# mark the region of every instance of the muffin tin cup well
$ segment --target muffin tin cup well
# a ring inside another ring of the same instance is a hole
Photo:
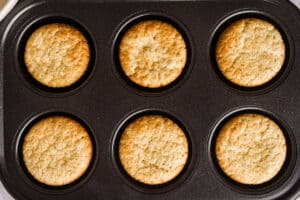
[[[286,25],[281,22],[274,16],[265,12],[257,10],[249,10],[238,10],[231,13],[226,16],[219,21],[213,31],[212,36],[210,40],[210,50],[209,54],[213,69],[219,80],[224,83],[226,87],[238,93],[248,95],[259,95],[274,89],[287,77],[293,65],[294,59],[294,43],[290,33]],[[234,22],[245,18],[256,18],[260,19],[265,20],[273,25],[277,28],[281,35],[286,46],[286,50],[285,59],[281,69],[276,76],[266,83],[259,86],[253,87],[245,87],[235,84],[230,81],[223,75],[218,66],[215,56],[215,52],[218,39],[222,33],[228,26]]]
[[[56,111],[48,111],[50,112],[45,112],[37,114],[38,115],[33,116],[22,125],[19,132],[18,138],[16,138],[15,153],[15,159],[19,166],[22,166],[18,169],[21,176],[26,183],[32,187],[40,191],[51,194],[63,194],[71,191],[85,184],[93,173],[95,169],[95,166],[97,162],[98,152],[98,144],[96,141],[95,136],[93,132],[86,122],[80,118],[68,112]],[[93,153],[91,161],[88,168],[82,176],[73,182],[69,184],[61,186],[50,186],[40,182],[35,179],[28,171],[23,160],[22,149],[23,142],[27,132],[36,122],[43,119],[52,116],[63,116],[68,117],[75,120],[81,124],[87,131],[90,137],[93,147]]]
[[[81,87],[89,80],[92,75],[94,68],[96,56],[96,50],[94,44],[95,42],[87,28],[76,20],[69,17],[70,16],[56,15],[51,15],[47,16],[43,16],[37,19],[29,20],[24,24],[19,37],[17,42],[18,52],[16,53],[17,57],[18,64],[16,64],[17,68],[17,72],[19,73],[21,78],[25,79],[29,84],[32,89],[37,90],[41,93],[46,93],[52,95],[56,95],[67,94],[77,90],[77,89]],[[56,88],[46,86],[33,78],[31,74],[28,71],[24,60],[25,48],[27,42],[32,33],[37,29],[45,25],[51,24],[53,23],[60,23],[72,26],[81,32],[86,39],[88,43],[90,51],[90,58],[88,66],[85,72],[76,82],[69,86]]]
[[[251,106],[244,106],[246,107],[236,108],[224,114],[217,122],[214,126],[211,132],[208,143],[208,151],[211,164],[214,170],[216,175],[225,185],[234,190],[238,192],[253,195],[263,194],[274,190],[282,185],[285,181],[289,179],[295,167],[296,162],[297,158],[297,146],[294,135],[288,125],[277,115],[271,112],[259,107]],[[280,127],[284,134],[286,141],[287,151],[286,158],[284,164],[278,174],[270,180],[264,183],[256,185],[250,185],[239,183],[235,181],[225,174],[219,166],[216,158],[215,151],[216,140],[220,130],[229,120],[238,115],[247,113],[261,114],[271,119]]]
[[[115,31],[112,46],[112,58],[115,65],[113,68],[114,72],[120,81],[127,87],[134,90],[139,94],[149,96],[158,96],[172,91],[184,83],[191,72],[193,65],[194,53],[195,49],[191,35],[185,25],[173,16],[168,15],[164,13],[156,12],[145,11],[136,13],[126,19],[122,22],[120,24]],[[137,23],[144,21],[145,20],[158,20],[169,24],[176,28],[183,38],[186,44],[187,52],[187,58],[185,66],[183,70],[179,76],[174,81],[167,85],[162,87],[156,88],[149,88],[141,86],[135,83],[128,78],[125,74],[121,66],[119,58],[119,46],[122,39],[127,30]]]
[[[135,189],[141,192],[146,193],[155,194],[164,193],[174,189],[178,187],[182,184],[192,175],[192,171],[196,160],[194,153],[195,149],[194,148],[194,144],[192,138],[186,125],[179,120],[177,116],[170,112],[162,109],[155,109],[149,108],[147,109],[142,109],[131,113],[126,116],[121,120],[116,129],[114,135],[112,139],[112,144],[111,151],[112,157],[116,171],[126,184]],[[178,125],[184,132],[188,142],[188,158],[186,163],[184,167],[180,173],[173,179],[168,182],[163,184],[151,185],[145,184],[138,181],[131,177],[125,170],[121,164],[119,157],[119,142],[123,132],[128,125],[132,122],[140,117],[148,115],[160,115],[166,117],[170,119]]]

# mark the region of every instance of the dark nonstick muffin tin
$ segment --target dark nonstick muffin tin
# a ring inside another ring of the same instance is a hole
[[[29,0],[20,2],[0,26],[1,37],[0,58],[1,81],[0,122],[0,152],[1,180],[9,192],[17,199],[125,199],[278,199],[291,199],[300,193],[299,145],[300,141],[300,57],[300,11],[287,1],[230,0],[200,1],[107,1],[90,0],[86,1],[67,0],[63,1],[55,0],[35,1]],[[226,177],[218,167],[214,155],[214,145],[216,136],[220,126],[235,114],[244,112],[261,113],[267,115],[278,123],[284,131],[287,141],[287,159],[280,173],[270,181],[261,185],[253,186],[239,184]],[[36,120],[52,114],[66,115],[77,119],[88,128],[95,147],[93,161],[86,174],[74,183],[61,187],[50,187],[37,182],[29,174],[24,167],[20,150],[25,132]],[[125,125],[140,115],[149,113],[165,115],[177,122],[185,130],[189,143],[189,158],[186,167],[176,179],[163,185],[149,186],[139,183],[130,178],[121,167],[118,158],[118,140]],[[281,72],[267,85],[249,90],[228,83],[218,71],[213,54],[218,34],[231,22],[242,17],[256,17],[268,20],[280,30],[287,47],[285,64]],[[188,46],[188,61],[184,72],[177,81],[164,88],[153,90],[139,87],[129,82],[120,69],[117,56],[119,37],[129,25],[142,19],[158,19],[172,23],[183,34]],[[78,83],[70,87],[58,90],[47,88],[33,81],[24,68],[23,54],[26,41],[35,28],[51,22],[66,23],[78,28],[87,37],[92,53],[88,72]]]

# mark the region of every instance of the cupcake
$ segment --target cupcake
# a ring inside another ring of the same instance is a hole
[[[187,62],[187,47],[184,39],[177,29],[168,23],[157,20],[146,20],[136,24],[129,28],[123,36],[119,46],[119,59],[122,70],[131,81],[140,86],[148,88],[157,88],[166,86],[176,80],[181,74]]]
[[[34,179],[41,183],[51,186],[63,186],[72,183],[80,178],[87,170],[92,160],[93,148],[91,140],[87,130],[78,122],[68,117],[62,116],[51,116],[42,119],[34,124],[28,131],[25,136],[22,146],[22,155],[25,166]]]
[[[180,174],[187,162],[188,156],[188,142],[184,132],[177,124],[168,118],[158,115],[145,115],[135,120],[128,125],[123,132],[119,142],[119,156],[121,164],[126,172],[134,179],[144,184],[153,185],[163,184],[172,180]]]
[[[276,176],[284,164],[287,153],[286,141],[283,132],[277,124],[269,118],[260,114],[240,114],[229,120],[221,129],[217,137],[215,149],[216,157],[218,164],[225,174],[235,181],[242,184],[253,185],[261,184],[269,181]]]
[[[274,27],[275,26],[264,20],[255,18],[246,18],[234,22],[225,29],[218,39],[216,46],[216,59],[219,69],[226,79],[237,85],[244,87],[256,87],[265,84],[274,78],[280,71],[285,61],[286,49],[283,39],[279,31]]]
[[[75,28],[66,24],[55,23],[42,26],[33,32],[26,43],[24,57],[26,68],[30,75],[38,82],[45,86],[53,88],[61,88],[70,86],[79,80],[85,73],[88,67],[90,59],[90,51],[88,43],[83,34]]]

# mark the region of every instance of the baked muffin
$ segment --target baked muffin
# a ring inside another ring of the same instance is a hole
[[[286,48],[282,37],[279,31],[270,23],[262,19],[250,18],[246,18],[237,21],[228,26],[220,36],[216,46],[216,61],[221,72],[228,80],[237,85],[244,87],[255,87],[260,86],[268,82],[276,76],[284,64]]]
[[[26,67],[28,71],[35,80],[44,85],[53,88],[61,88],[70,86],[79,80],[87,70],[90,59],[90,51],[88,43],[86,39],[82,33],[73,27],[66,24],[55,23],[42,26],[33,32],[26,43],[24,58]]]
[[[254,185],[265,183],[275,177],[281,169],[285,161],[287,152],[286,141],[283,132],[277,124],[269,118],[260,114],[241,114],[229,120],[221,129],[217,138],[215,150],[218,163],[223,172],[235,181],[243,184]]]
[[[87,130],[78,122],[68,117],[62,116],[50,116],[39,121],[32,126],[26,134],[22,146],[23,161],[28,171],[37,181],[50,186],[61,186],[69,184],[80,178],[87,170],[92,160],[93,148],[91,140]]]
[[[152,185],[162,184],[172,180],[181,172],[186,164],[188,157],[188,142],[184,132],[178,125],[168,118],[158,115],[146,115],[137,119],[128,125],[122,135],[119,144],[119,156],[122,166],[129,175],[136,180],[145,184]]]
[[[169,24],[158,20],[146,20],[136,24],[129,28],[122,38],[119,47],[119,58],[121,66],[126,76],[135,83],[143,87],[152,88],[157,88],[165,86],[171,83],[179,77],[185,67],[187,59],[187,50],[185,40],[176,28]]]

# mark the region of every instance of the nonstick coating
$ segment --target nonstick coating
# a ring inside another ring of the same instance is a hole
[[[118,200],[127,199],[173,199],[184,200],[215,199],[289,199],[300,190],[300,168],[299,164],[300,124],[300,19],[299,10],[287,1],[237,0],[191,1],[115,1],[46,0],[42,1],[26,0],[19,3],[13,11],[0,25],[1,40],[0,55],[0,177],[7,190],[17,199],[74,200],[91,199],[95,200],[106,199]],[[284,130],[288,146],[288,155],[286,163],[280,173],[268,183],[253,187],[238,184],[230,180],[219,170],[214,157],[214,140],[219,126],[229,117],[241,112],[255,112],[265,114],[274,119]],[[95,146],[94,158],[91,167],[81,179],[70,185],[58,188],[48,187],[33,180],[24,168],[20,154],[20,147],[25,133],[31,122],[40,117],[52,113],[62,113],[79,119],[89,129]],[[151,113],[164,114],[179,122],[186,132],[190,142],[190,151],[188,165],[178,178],[168,184],[155,187],[148,187],[131,180],[120,167],[116,152],[120,131],[125,122],[143,113]],[[287,53],[284,68],[272,82],[264,87],[249,90],[231,85],[218,72],[213,55],[215,42],[218,35],[227,24],[241,17],[259,17],[270,21],[279,29],[286,43]],[[184,73],[172,86],[158,90],[148,90],[129,83],[120,70],[116,54],[119,35],[134,21],[144,18],[159,19],[170,22],[181,31],[188,45],[189,60]],[[50,22],[62,22],[75,26],[85,34],[91,46],[92,56],[89,70],[80,83],[64,90],[55,90],[39,86],[24,70],[23,56],[26,39],[35,28]]]

